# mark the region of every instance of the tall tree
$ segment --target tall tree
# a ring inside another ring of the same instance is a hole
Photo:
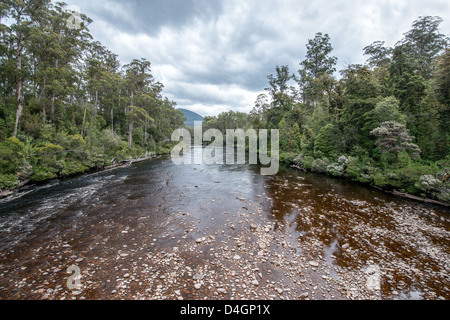
[[[272,128],[276,128],[278,124],[281,120],[283,116],[283,114],[290,111],[292,107],[293,102],[293,98],[290,94],[292,88],[289,84],[293,77],[293,76],[289,71],[289,66],[276,66],[276,75],[271,74],[268,77],[270,87],[269,87],[264,90],[268,91],[272,99],[271,105],[267,112],[267,117],[268,125]]]
[[[367,63],[371,68],[385,66],[390,62],[392,53],[392,48],[385,47],[385,41],[376,41],[368,46],[364,48],[364,55],[369,56]]]
[[[5,0],[4,5],[3,12],[12,19],[12,23],[7,29],[7,36],[6,40],[11,51],[10,57],[15,61],[15,67],[14,74],[16,86],[17,108],[13,137],[16,137],[18,131],[20,119],[22,115],[24,105],[23,84],[24,81],[27,76],[24,66],[24,58],[27,42],[31,34],[32,29],[37,27],[39,21],[45,13],[49,6],[50,0]]]
[[[447,48],[449,41],[448,37],[439,32],[439,27],[443,20],[437,16],[434,17],[430,16],[421,16],[419,19],[413,22],[412,29],[406,33],[402,44],[409,44],[408,48],[412,49],[408,52],[412,55],[418,64],[421,75],[427,80],[431,78],[434,70],[434,59]]]
[[[313,80],[325,75],[331,75],[336,71],[335,67],[337,62],[337,58],[330,55],[333,50],[333,48],[330,42],[330,38],[328,34],[323,34],[319,32],[315,36],[315,38],[308,41],[307,48],[306,59],[300,63],[299,78],[297,81],[303,96],[303,102],[306,103],[310,102],[315,105],[317,102],[314,96],[314,87]],[[309,101],[311,98],[313,101]]]
[[[146,118],[143,114],[148,114],[142,106],[142,103],[151,96],[147,94],[150,86],[153,82],[153,77],[151,73],[151,63],[143,58],[141,60],[135,59],[130,63],[124,66],[125,74],[125,85],[129,94],[129,106],[126,107],[126,112],[129,125],[128,128],[128,144],[131,148],[132,140],[132,136],[136,120],[143,116]],[[141,106],[137,105],[141,102]]]

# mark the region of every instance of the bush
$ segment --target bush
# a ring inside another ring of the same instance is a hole
[[[322,158],[324,159],[317,159],[313,161],[311,169],[314,172],[324,173],[327,172],[327,168],[330,164],[330,161],[326,158]]]
[[[64,177],[72,175],[86,172],[89,168],[83,165],[80,161],[73,160],[71,161],[66,161],[65,164],[64,168],[59,174],[59,175]]]
[[[34,149],[36,154],[34,159],[35,163],[34,169],[34,173],[31,178],[36,181],[42,181],[56,178],[60,172],[64,169],[65,165],[64,160],[63,148],[59,145],[52,144],[47,142],[43,145]]]
[[[0,189],[9,189],[14,188],[17,184],[18,182],[15,176],[10,174],[0,174]]]
[[[344,164],[337,163],[333,163],[326,168],[326,171],[327,173],[336,177],[341,177],[343,176],[345,172],[345,168]]]
[[[445,202],[450,202],[450,187],[448,183],[440,181],[431,175],[425,175],[420,177],[419,181],[415,183],[415,187],[426,195]]]
[[[23,164],[24,160],[23,150],[25,145],[20,141],[16,138],[11,137],[5,141],[0,144],[0,174],[11,174],[15,175],[19,167]]]

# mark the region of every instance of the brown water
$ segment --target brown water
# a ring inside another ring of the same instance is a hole
[[[259,167],[251,165],[217,166],[195,165],[175,166],[168,156],[114,171],[81,177],[34,188],[19,197],[0,202],[0,299],[318,299],[450,299],[450,217],[448,209],[398,198],[365,186],[321,175],[301,173],[285,168],[275,176],[261,177]],[[68,289],[67,281],[71,275],[67,269],[75,264],[81,271],[81,287],[73,290]]]

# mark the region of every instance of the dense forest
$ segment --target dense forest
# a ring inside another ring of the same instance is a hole
[[[307,51],[305,59],[299,63],[299,72],[290,73],[289,66],[276,66],[276,73],[268,76],[268,86],[263,94],[259,95],[253,109],[249,114],[231,111],[212,117],[205,117],[204,130],[215,128],[222,130],[240,128],[251,129],[280,129],[280,160],[299,169],[329,174],[338,177],[344,177],[383,188],[397,190],[450,203],[449,169],[450,165],[450,61],[449,38],[438,31],[443,19],[438,17],[424,16],[413,22],[412,29],[393,47],[387,47],[383,41],[377,41],[363,49],[367,60],[364,65],[349,65],[336,76],[337,57],[332,56],[333,48],[328,34],[318,33],[306,45]]]
[[[286,66],[276,66],[275,73],[268,76],[268,87],[256,100],[254,108],[249,114],[231,111],[215,117],[206,117],[203,128],[230,129],[280,129],[280,161],[299,168],[346,178],[384,188],[398,190],[450,203],[449,171],[450,165],[450,63],[449,38],[438,30],[443,19],[426,15],[413,22],[412,27],[394,47],[387,47],[383,41],[376,41],[363,49],[367,60],[364,65],[350,65],[337,73],[330,36],[319,32],[306,45],[306,56],[294,73]],[[162,95],[163,85],[152,77],[151,63],[142,57],[123,65],[116,55],[92,37],[88,28],[93,21],[85,15],[67,10],[66,4],[47,0],[33,0],[23,1],[5,0],[0,5],[0,189],[11,189],[31,181],[42,181],[69,176],[104,167],[116,162],[170,151],[172,131],[184,125],[183,112],[175,109],[176,104]]]
[[[29,0],[25,1],[1,0],[0,10],[0,189],[10,189],[31,181],[40,181],[69,176],[109,165],[115,162],[157,153],[166,153],[170,148],[170,138],[173,130],[184,125],[183,113],[175,109],[175,103],[162,96],[163,85],[154,79],[151,72],[151,63],[145,59],[136,59],[124,65],[118,60],[118,56],[93,39],[88,28],[93,21],[85,15],[68,10],[65,3],[53,3],[49,0]]]

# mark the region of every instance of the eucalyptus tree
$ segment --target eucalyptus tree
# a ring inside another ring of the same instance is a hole
[[[145,119],[153,121],[153,120],[148,114],[143,105],[153,98],[148,92],[150,87],[153,83],[154,79],[151,73],[151,63],[144,58],[140,59],[141,60],[135,59],[130,63],[124,66],[125,75],[124,84],[129,96],[129,103],[125,110],[126,117],[128,122],[128,144],[131,149],[132,137],[135,123],[144,120],[145,124]],[[141,107],[136,105],[141,104]]]
[[[398,45],[410,44],[407,48],[411,49],[409,53],[415,60],[418,65],[422,77],[427,80],[431,78],[435,68],[435,60],[439,55],[445,51],[449,44],[449,38],[444,34],[440,33],[439,27],[443,20],[441,17],[435,16],[422,16],[413,22],[411,30],[406,33],[404,38]]]
[[[38,28],[38,23],[43,17],[50,4],[50,0],[4,0],[2,8],[2,14],[11,19],[12,23],[7,27],[3,25],[2,30],[2,38],[8,49],[6,61],[2,61],[2,63],[8,63],[9,60],[14,62],[14,68],[10,69],[9,80],[15,83],[15,94],[17,101],[17,108],[13,136],[16,137],[19,129],[19,123],[24,107],[24,82],[29,79],[30,75],[29,70],[29,62],[26,58],[27,48],[27,44],[34,29]]]
[[[330,38],[328,34],[323,34],[320,32],[315,34],[315,38],[308,40],[306,56],[306,59],[300,63],[299,76],[297,80],[303,97],[303,103],[315,105],[317,104],[317,93],[314,94],[315,87],[314,80],[319,78],[324,75],[332,75],[336,70],[337,57],[330,55],[333,50],[333,48],[330,42]]]

